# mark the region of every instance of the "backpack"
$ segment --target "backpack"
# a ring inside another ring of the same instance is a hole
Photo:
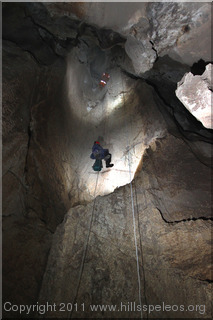
[[[101,171],[102,167],[103,169],[102,160],[100,159],[96,159],[96,160],[92,167],[94,171]]]

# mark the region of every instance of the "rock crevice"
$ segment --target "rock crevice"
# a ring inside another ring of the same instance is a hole
[[[190,221],[195,221],[200,220],[209,221],[207,220],[213,221],[213,218],[211,217],[207,218],[209,217],[193,217],[186,219],[184,219],[176,221],[168,221],[165,219],[163,214],[160,209],[157,208],[161,215],[163,220],[165,220],[163,221],[169,224],[173,224],[180,223],[185,222],[183,223]]]

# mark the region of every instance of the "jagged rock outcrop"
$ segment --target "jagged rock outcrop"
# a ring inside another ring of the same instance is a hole
[[[148,20],[151,21],[150,26],[150,39],[154,44],[154,46],[159,56],[163,56],[167,53],[173,59],[183,63],[190,64],[197,61],[202,55],[204,60],[210,61],[211,58],[209,54],[210,45],[208,41],[210,34],[210,5],[207,3],[186,3],[182,2],[176,3],[175,2],[167,3],[159,2],[161,3],[149,3],[147,7],[147,12]],[[197,39],[203,39],[198,44]],[[193,50],[195,46],[197,50]],[[205,34],[205,37],[201,36]]]
[[[211,27],[211,3],[193,3],[177,2],[165,3],[161,2],[125,3],[92,3],[75,3],[77,4],[67,3],[64,6],[59,8],[58,4],[49,3],[45,3],[45,6],[52,17],[59,17],[63,15],[70,17],[74,16],[79,19],[83,19],[89,23],[102,28],[110,28],[124,36],[132,35],[135,40],[136,46],[138,47],[137,41],[141,41],[141,44],[145,49],[144,55],[133,56],[139,60],[133,61],[134,65],[144,59],[144,67],[146,69],[147,57],[154,57],[154,49],[158,56],[162,56],[168,55],[173,59],[182,63],[188,64],[192,64],[202,58],[206,61],[211,61],[211,37],[210,33]],[[153,64],[149,61],[150,70]],[[153,44],[153,49],[150,45],[150,40]],[[138,74],[138,69],[134,71]]]
[[[176,94],[179,99],[190,112],[207,128],[212,129],[213,127],[211,113],[211,105],[213,96],[212,93],[212,86],[211,82],[212,76],[212,64],[207,64],[205,72],[201,76],[190,73],[186,74],[181,80],[178,84]]]
[[[157,57],[156,53],[152,48],[152,44],[148,41],[147,40],[141,41],[137,39],[136,39],[131,35],[127,37],[127,40],[125,44],[125,48],[126,52],[131,59],[133,64],[134,70],[136,74],[142,74],[151,69]]]

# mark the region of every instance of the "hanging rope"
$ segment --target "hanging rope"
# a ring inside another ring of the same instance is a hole
[[[108,118],[107,113],[107,109],[106,105],[104,109],[103,101],[102,103],[102,113],[103,129],[103,142],[104,140],[106,144],[107,142],[107,138],[108,134],[106,128],[107,130],[107,118]]]
[[[129,172],[130,181],[131,199],[132,210],[133,222],[134,233],[135,249],[136,255],[137,267],[138,285],[138,289],[139,301],[141,308],[141,319],[143,318],[142,309],[141,289],[140,272],[139,260],[138,253],[137,239],[136,235],[136,231],[135,214],[134,206],[133,193],[132,181],[131,172],[131,168],[130,161],[129,152],[128,150],[128,154]]]
[[[139,229],[140,246],[141,254],[141,256],[142,272],[144,288],[144,300],[146,305],[148,305],[146,294],[146,288],[145,275],[144,262],[144,258],[142,242],[142,236],[140,232],[140,227]],[[134,189],[135,193],[136,207],[138,221],[138,225],[140,225],[139,216],[138,211],[139,213],[137,197],[137,192],[136,181],[134,181]],[[145,190],[143,190],[145,202],[145,207],[147,207],[147,200]],[[147,317],[148,319],[148,314]]]
[[[128,131],[127,133],[127,152],[128,156],[129,176],[130,182],[131,198],[132,216],[133,222],[134,238],[135,246],[135,250],[137,266],[138,289],[138,296],[141,309],[140,314],[141,312],[141,319],[143,319],[142,308],[141,288],[140,271],[138,252],[137,238],[136,231],[135,213],[134,204],[133,191],[132,182],[131,171],[130,150],[128,138]],[[88,232],[86,240],[82,258],[80,269],[78,282],[76,290],[76,293],[73,301],[73,305],[76,303],[80,286],[82,278],[85,262],[86,257],[88,249],[89,240],[91,232],[92,225],[94,217],[94,213],[96,201],[95,195],[96,197],[97,184],[98,186],[99,171],[98,173],[95,188],[93,205],[91,217],[89,225]],[[71,319],[72,317],[73,312],[73,308],[69,313],[68,318]],[[124,91],[123,89],[123,95],[124,107],[126,110]],[[106,127],[105,122],[104,125],[104,132],[105,134]],[[102,114],[104,113],[103,106],[102,108]],[[127,127],[126,130],[127,132]]]
[[[76,290],[76,293],[73,301],[73,305],[76,303],[79,290],[82,277],[85,261],[87,253],[89,240],[91,232],[91,229],[93,221],[95,207],[96,199],[96,191],[98,183],[99,173],[98,171],[96,182],[94,195],[94,199],[92,211],[89,227],[84,249],[81,264],[80,269],[78,282]],[[68,316],[68,319],[71,319],[74,308],[73,307]]]
[[[98,171],[96,182],[94,194],[94,199],[92,211],[90,222],[88,230],[87,238],[86,240],[82,258],[79,275],[78,284],[76,289],[76,293],[73,301],[73,305],[76,303],[79,290],[81,282],[84,266],[88,248],[89,240],[91,232],[92,222],[93,224],[94,213],[96,201],[96,192],[98,183],[99,173]],[[105,119],[106,117],[104,113],[103,104],[102,105],[102,115],[104,115],[104,120],[103,118],[104,124],[104,133],[105,135],[106,125],[106,121]],[[70,319],[72,318],[73,310],[75,309],[72,309],[69,314],[68,317]]]
[[[142,307],[141,290],[141,289],[140,270],[138,252],[138,249],[136,232],[135,213],[134,207],[133,190],[132,184],[131,169],[130,154],[130,150],[127,127],[126,125],[126,129],[127,149],[128,158],[129,174],[130,183],[131,197],[132,214],[133,224],[134,235],[135,249],[136,257],[137,269],[138,287],[138,297],[141,308],[140,315],[141,313],[141,319],[143,319]],[[123,87],[123,94],[124,110],[126,113],[126,106],[124,92],[124,84]]]

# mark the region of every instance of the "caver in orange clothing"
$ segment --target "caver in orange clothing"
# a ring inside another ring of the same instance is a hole
[[[110,77],[111,76],[107,73],[103,73],[100,81],[99,84],[100,87],[105,87],[105,86],[107,83]]]

